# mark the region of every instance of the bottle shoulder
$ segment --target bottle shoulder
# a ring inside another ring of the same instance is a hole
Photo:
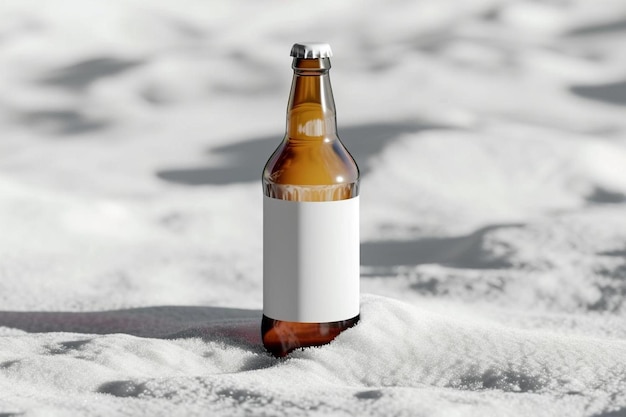
[[[333,185],[357,183],[359,179],[359,169],[353,158],[338,137],[316,140],[302,140],[285,137],[267,162],[263,174],[263,182],[268,183],[287,185]]]

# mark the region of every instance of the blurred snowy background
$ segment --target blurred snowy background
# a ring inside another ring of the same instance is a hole
[[[626,11],[624,0],[464,0],[304,2],[254,1],[6,1],[0,7],[0,415],[443,415],[553,415],[626,416]],[[338,113],[339,134],[361,167],[362,323],[326,347],[300,352],[284,363],[268,358],[255,340],[262,294],[262,196],[260,180],[262,166],[282,138],[291,73],[290,44],[309,40],[327,41],[334,47],[331,75]]]

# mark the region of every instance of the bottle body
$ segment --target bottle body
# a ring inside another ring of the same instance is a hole
[[[295,58],[293,63],[294,73],[288,108],[286,134],[282,142],[267,162],[263,174],[264,208],[264,313],[262,321],[262,338],[266,349],[276,356],[284,356],[296,348],[326,344],[341,332],[359,321],[358,301],[359,293],[358,281],[359,258],[358,217],[359,172],[357,165],[336,134],[335,108],[328,73],[330,63],[328,57],[312,58]]]

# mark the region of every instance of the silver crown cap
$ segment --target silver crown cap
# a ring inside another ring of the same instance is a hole
[[[316,58],[327,58],[332,57],[332,51],[330,46],[328,43],[314,42],[304,42],[302,43],[295,43],[291,50],[291,56],[297,58],[313,59]]]

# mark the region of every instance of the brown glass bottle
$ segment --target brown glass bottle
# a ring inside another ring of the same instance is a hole
[[[263,174],[263,188],[266,198],[302,202],[334,202],[353,199],[358,203],[359,183],[359,170],[354,160],[337,136],[335,106],[328,73],[330,68],[330,47],[326,44],[308,43],[294,45],[292,51],[294,72],[288,106],[286,132],[284,139],[267,162]],[[294,321],[268,316],[268,298],[275,298],[273,294],[268,295],[267,272],[264,267],[264,313],[262,321],[262,339],[264,345],[274,356],[283,357],[296,348],[322,345],[331,341],[342,331],[356,324],[359,320],[358,305],[355,314],[350,313],[350,317],[334,317],[338,320],[322,322]],[[356,296],[354,284],[350,284],[350,294],[340,294],[346,287],[342,284],[326,283],[324,303],[330,303],[320,307],[332,309],[344,300],[358,298],[358,212],[356,212],[357,229],[343,228],[342,223],[321,239],[343,238],[345,233],[357,234],[356,238],[349,237],[349,249],[357,254],[338,261],[356,263]],[[322,241],[314,245],[332,245],[332,241]],[[265,221],[264,234],[267,240],[268,226]],[[332,280],[340,281],[346,277],[338,276]],[[279,302],[292,303],[284,297]],[[298,296],[305,298],[309,295],[305,293]],[[264,262],[269,262],[264,252]]]

